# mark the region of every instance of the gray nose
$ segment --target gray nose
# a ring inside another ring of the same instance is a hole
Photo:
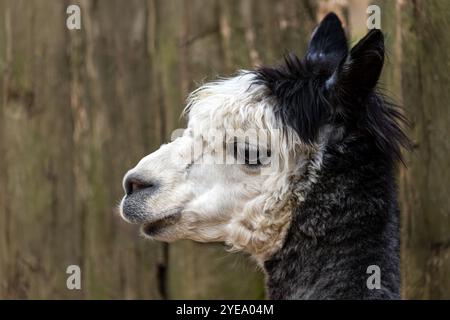
[[[156,185],[153,180],[147,179],[137,174],[129,174],[125,179],[124,183],[124,187],[125,191],[128,196],[141,190],[146,190],[151,191],[151,190],[156,188]]]

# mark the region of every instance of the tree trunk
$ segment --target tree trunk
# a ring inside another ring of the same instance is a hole
[[[450,180],[450,163],[448,157],[450,150],[448,135],[450,124],[450,38],[447,33],[450,26],[450,2],[437,0],[419,0],[412,2],[398,1],[397,10],[401,38],[401,84],[402,102],[411,121],[411,135],[416,147],[413,152],[407,155],[407,168],[401,168],[400,181],[403,213],[402,220],[402,253],[403,293],[406,298],[419,299],[440,299],[450,297],[450,199],[448,195],[448,184]]]
[[[407,130],[414,143],[414,151],[405,154],[406,167],[400,165],[399,176],[401,215],[401,240],[402,297],[409,299],[442,299],[450,297],[450,202],[447,192],[450,175],[450,163],[448,159],[450,148],[447,137],[450,124],[450,113],[448,105],[450,100],[450,38],[447,31],[450,26],[450,5],[448,1],[437,0],[395,1],[382,0],[377,2],[381,9],[382,19],[382,29],[386,35],[388,58],[383,77],[383,86],[389,94],[394,96],[398,103],[402,105],[412,126]]]
[[[156,263],[160,244],[146,243],[138,239],[135,228],[128,226],[119,218],[115,207],[122,194],[121,179],[126,169],[130,167],[150,148],[159,144],[160,139],[153,129],[150,69],[147,47],[147,19],[142,1],[120,2],[82,1],[83,30],[70,32],[66,27],[66,8],[68,3],[47,0],[43,1],[2,1],[2,65],[1,148],[4,152],[2,163],[0,218],[1,267],[0,296],[7,298],[158,298]],[[73,264],[80,266],[82,271],[82,290],[68,290],[66,286],[66,267]]]

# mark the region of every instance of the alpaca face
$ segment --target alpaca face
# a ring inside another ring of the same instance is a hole
[[[390,144],[385,142],[384,130],[395,138],[392,122],[376,120],[392,111],[381,109],[367,110],[366,101],[377,98],[372,93],[380,74],[384,58],[383,36],[379,30],[373,30],[349,52],[345,33],[337,16],[330,13],[314,31],[305,56],[301,59],[292,55],[287,57],[284,65],[271,68],[263,67],[253,71],[242,71],[237,76],[204,85],[191,94],[186,110],[188,125],[183,135],[141,160],[124,178],[125,196],[121,204],[121,214],[125,220],[142,225],[142,231],[145,236],[162,241],[189,239],[205,242],[224,241],[236,250],[245,250],[262,262],[282,246],[294,211],[305,198],[320,172],[323,155],[329,144],[340,145],[344,139],[351,139],[352,135],[373,135],[377,146],[388,148]],[[379,129],[379,123],[386,123],[385,128]],[[343,152],[345,148],[334,148]]]
[[[182,135],[170,143],[162,146],[155,152],[143,158],[124,178],[124,187],[127,194],[122,201],[121,214],[127,221],[142,224],[142,231],[145,236],[162,241],[171,241],[179,239],[188,239],[205,242],[223,241],[238,249],[246,249],[253,252],[257,248],[281,239],[284,227],[288,225],[289,216],[282,209],[287,206],[289,180],[306,161],[302,161],[314,148],[301,142],[291,130],[284,132],[279,128],[280,122],[275,118],[273,110],[275,102],[264,85],[256,83],[257,77],[256,73],[243,71],[236,77],[205,85],[191,95],[186,111],[189,119],[187,128]],[[281,228],[269,236],[269,232],[277,223]]]

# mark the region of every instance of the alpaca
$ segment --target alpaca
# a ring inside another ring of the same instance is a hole
[[[399,126],[404,119],[398,109],[387,101],[376,88],[384,61],[384,38],[380,30],[372,30],[349,51],[345,32],[339,19],[333,12],[326,16],[313,33],[305,55],[301,59],[293,54],[286,56],[283,64],[273,67],[262,67],[249,71],[241,71],[235,76],[203,85],[189,96],[185,113],[188,118],[187,128],[182,135],[144,158],[124,176],[125,194],[120,206],[121,216],[128,222],[142,225],[141,232],[150,239],[168,242],[183,239],[205,242],[224,242],[233,250],[249,253],[265,271],[268,294],[271,299],[399,299],[399,212],[396,198],[395,167],[401,156],[401,147],[408,147],[408,139]],[[369,288],[367,268],[372,265],[380,267],[381,288]]]

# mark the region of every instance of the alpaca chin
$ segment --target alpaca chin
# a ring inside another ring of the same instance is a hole
[[[151,222],[144,223],[141,227],[142,234],[147,237],[155,239],[160,238],[165,238],[164,234],[168,232],[165,230],[169,229],[180,220],[182,214],[178,211],[173,214],[165,215],[161,218]]]

